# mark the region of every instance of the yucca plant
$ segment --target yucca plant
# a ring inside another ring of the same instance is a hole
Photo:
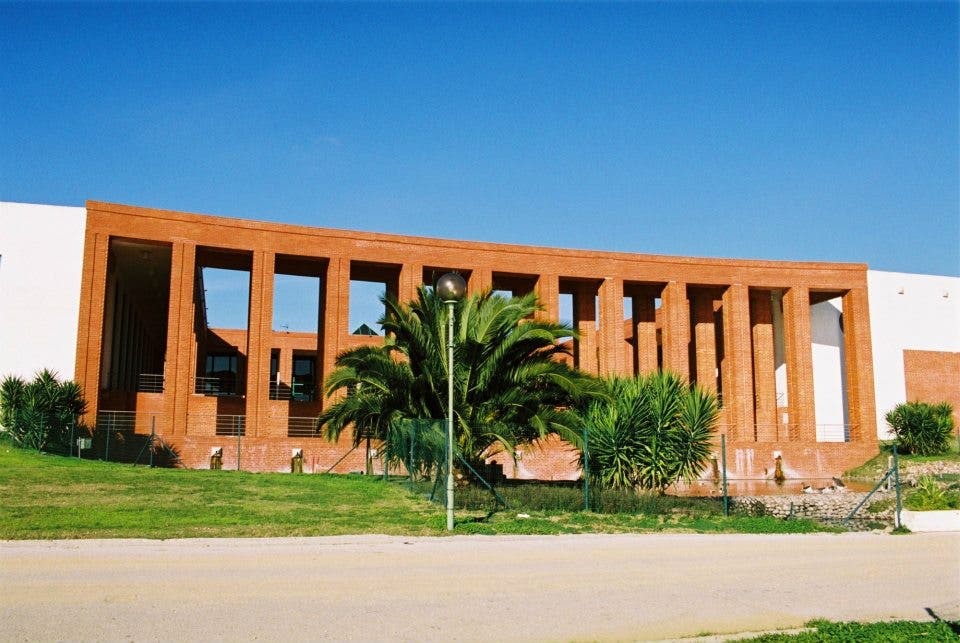
[[[938,455],[948,452],[950,439],[954,429],[953,409],[949,403],[931,404],[918,401],[901,403],[886,414],[885,418],[896,437],[899,448],[905,453],[920,455]]]
[[[17,377],[9,376],[0,384],[0,421],[14,442],[22,447],[40,450],[67,451],[69,441],[70,428],[86,410],[86,404],[79,385],[72,381],[60,382],[55,373],[45,369],[37,374],[32,382],[27,383]]]
[[[589,429],[589,453],[588,474],[595,483],[603,488],[652,490],[662,494],[668,486],[681,479],[693,479],[705,467],[710,454],[712,433],[716,425],[718,410],[716,397],[698,386],[689,386],[673,373],[660,372],[637,378],[609,378],[603,382],[613,402],[595,401],[587,408],[586,419]]]

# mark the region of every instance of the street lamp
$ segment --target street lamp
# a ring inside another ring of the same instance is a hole
[[[447,425],[447,478],[446,482],[447,498],[447,530],[451,532],[454,528],[454,485],[453,462],[454,436],[453,424],[454,362],[454,305],[466,295],[466,283],[461,275],[451,272],[440,277],[436,283],[435,292],[447,306],[448,328],[447,334],[448,366],[448,402]]]

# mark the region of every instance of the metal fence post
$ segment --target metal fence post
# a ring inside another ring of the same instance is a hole
[[[237,440],[237,471],[241,471],[241,421],[238,417],[236,426]]]
[[[149,447],[149,465],[152,469],[154,465],[153,460],[154,445],[155,435],[155,415],[151,419],[151,431]]]
[[[901,491],[899,475],[898,457],[897,446],[895,442],[893,445],[893,470],[894,482],[896,493],[896,503],[895,526],[897,528],[901,527],[901,511],[902,507],[901,502]]]
[[[727,482],[727,470],[726,457],[725,434],[721,434],[721,447],[722,469],[723,493],[723,508],[724,516],[729,516],[729,504]]]
[[[72,450],[74,439],[74,424],[75,424],[74,420],[71,420],[70,427],[70,436],[68,446],[69,451],[68,452],[68,457],[72,455]]]
[[[109,462],[109,451],[110,439],[112,432],[108,423],[108,429],[106,433],[105,451],[104,458],[105,461]]]
[[[584,511],[590,511],[590,501],[589,497],[590,493],[589,486],[589,470],[590,472],[589,459],[588,429],[585,425],[583,432],[584,446],[584,463],[583,467],[584,483]]]
[[[408,466],[408,471],[410,479],[410,486],[412,491],[415,482],[413,468],[414,454],[416,431],[416,426],[414,422],[410,421],[408,425],[410,428],[410,444]]]

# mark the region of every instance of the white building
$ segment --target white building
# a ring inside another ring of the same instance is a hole
[[[74,377],[86,211],[84,207],[67,207],[0,202],[0,378],[12,373],[29,380],[39,370],[46,368],[57,372],[62,380]]]

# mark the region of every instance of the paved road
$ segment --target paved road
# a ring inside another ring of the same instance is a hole
[[[870,534],[758,536],[748,535],[599,535],[593,536],[405,538],[373,536],[291,539],[211,540],[108,540],[0,543],[0,640],[192,640],[515,641],[646,640],[796,626],[816,616],[843,620],[928,619],[927,607],[947,618],[960,619],[960,533],[898,536]]]

